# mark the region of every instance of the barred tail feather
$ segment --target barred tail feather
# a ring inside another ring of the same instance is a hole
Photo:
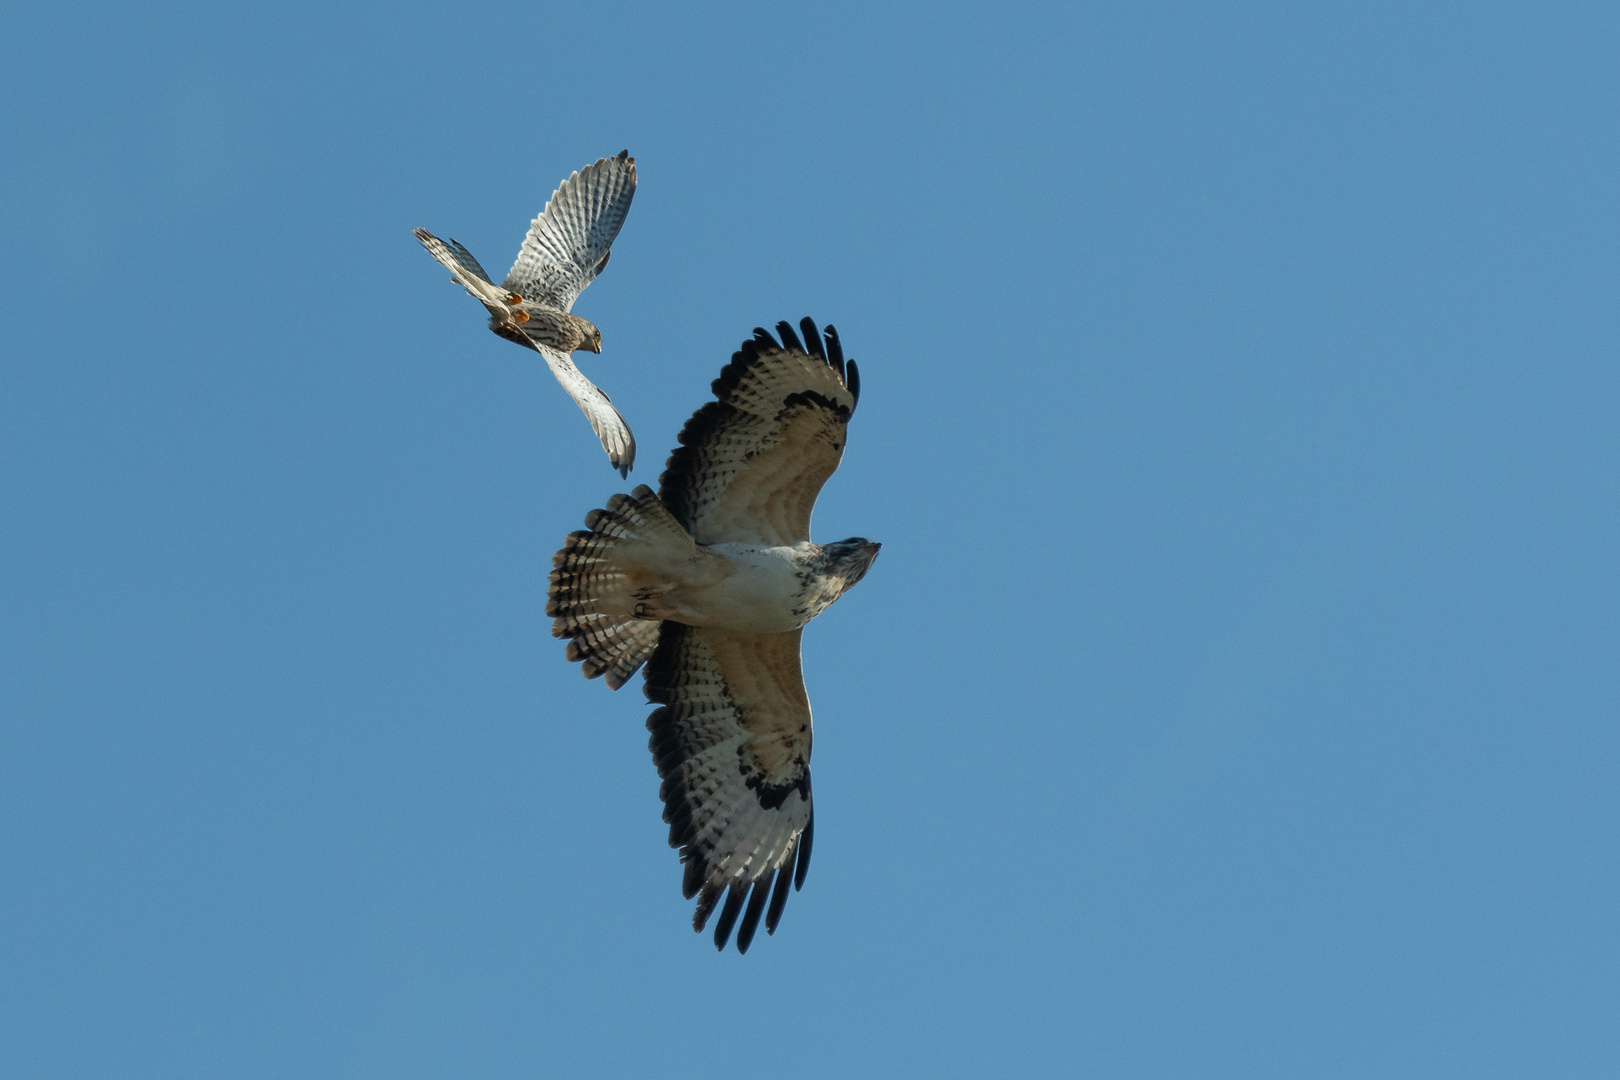
[[[639,620],[615,621],[609,616],[597,616],[580,622],[577,628],[559,634],[554,621],[554,636],[571,637],[566,654],[569,661],[580,662],[586,679],[602,676],[610,689],[616,690],[630,679],[655,650],[658,638],[658,622]]]
[[[635,617],[637,588],[660,577],[658,570],[692,558],[696,543],[670,514],[650,488],[642,484],[629,495],[615,495],[604,508],[586,515],[587,530],[571,533],[553,559],[546,612],[553,618],[553,636],[569,639],[567,659],[581,663],[586,678],[603,676],[610,689],[620,688],[652,654],[658,643],[660,621]]]

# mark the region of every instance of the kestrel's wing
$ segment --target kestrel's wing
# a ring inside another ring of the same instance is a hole
[[[808,317],[801,322],[809,353],[786,321],[778,324],[782,345],[761,328],[735,355],[711,386],[718,400],[702,407],[688,421],[660,479],[659,498],[700,544],[739,542],[785,545],[808,540],[811,515],[819,491],[840,462],[848,422],[859,397],[859,377],[853,360],[846,365],[835,328],[827,326],[824,339]]]
[[[623,150],[617,157],[599,159],[562,182],[533,222],[503,286],[528,300],[569,311],[582,291],[605,268],[613,242],[626,216],[636,189],[635,159]]]
[[[553,348],[526,340],[524,343],[540,352],[558,381],[584,412],[608,455],[611,463],[623,476],[627,476],[634,462],[636,446],[634,438],[626,422],[605,394],[582,374],[568,355]]]
[[[487,305],[503,305],[508,291],[493,284],[484,270],[471,253],[456,241],[438,238],[424,229],[413,229],[413,234],[436,260],[452,272],[454,280],[465,287],[469,294]]]
[[[736,948],[746,953],[763,913],[767,933],[774,933],[787,899],[789,882],[801,887],[808,868],[814,832],[810,784],[811,714],[800,665],[801,630],[769,635],[739,635],[667,621],[660,624],[658,647],[646,665],[645,690],[649,700],[660,705],[649,717],[650,745],[660,776],[671,845],[682,850],[684,896],[698,898],[693,928],[701,931],[723,892],[727,894],[713,937],[722,950],[741,912]]]

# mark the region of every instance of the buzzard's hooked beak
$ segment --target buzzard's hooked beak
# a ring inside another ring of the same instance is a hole
[[[599,354],[601,353],[601,338],[600,333],[595,333],[587,340],[585,344],[589,351]]]

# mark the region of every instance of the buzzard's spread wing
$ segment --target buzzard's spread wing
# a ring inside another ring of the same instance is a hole
[[[558,381],[584,412],[610,459],[611,464],[625,477],[633,465],[635,456],[635,440],[626,422],[611,402],[608,396],[583,375],[568,355],[556,349],[524,340],[526,344],[540,353]]]
[[[647,699],[660,705],[649,717],[650,746],[660,775],[671,846],[680,847],[685,868],[683,894],[699,897],[693,925],[701,930],[723,893],[727,894],[714,935],[722,950],[741,912],[736,947],[745,953],[764,913],[767,932],[773,934],[787,899],[789,881],[801,886],[809,863],[813,826],[810,780],[811,715],[800,666],[800,629],[782,634],[749,636],[667,622],[661,623],[658,647],[644,669]]]
[[[809,353],[786,321],[778,324],[781,345],[762,328],[737,352],[712,387],[718,400],[702,407],[688,421],[660,479],[659,498],[700,544],[742,542],[784,545],[808,540],[812,508],[821,488],[838,465],[845,444],[846,426],[859,398],[859,378],[854,362],[846,364],[835,328],[827,326],[824,339],[808,317],[801,322]]]
[[[613,242],[626,216],[636,189],[635,160],[623,150],[617,157],[600,159],[562,182],[532,224],[503,286],[528,300],[569,311],[582,290],[605,268]]]

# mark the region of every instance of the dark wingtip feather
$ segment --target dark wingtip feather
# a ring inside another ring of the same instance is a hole
[[[847,362],[846,384],[854,401],[858,404],[860,393],[860,377],[856,362],[852,359]]]
[[[847,380],[845,364],[845,359],[837,329],[830,324],[825,328],[826,356],[829,364],[837,370],[841,379]]]
[[[693,923],[694,931],[701,933],[722,891],[717,885],[704,889],[694,912]]]
[[[765,348],[774,349],[779,347],[775,339],[762,327],[755,327],[754,332],[753,343],[760,347]]]
[[[690,899],[697,894],[707,873],[707,861],[693,853],[686,861],[683,873],[683,881],[682,890],[683,898]]]
[[[824,360],[828,360],[820,335],[813,320],[808,316],[801,319],[800,326],[809,353]]]
[[[785,862],[783,866],[776,872],[775,887],[765,919],[767,935],[773,935],[782,915],[790,890],[789,886],[792,876],[792,865]]]
[[[723,951],[735,923],[747,890],[747,885],[737,884],[730,887],[715,930],[714,939],[717,949]]]
[[[799,848],[794,876],[794,887],[796,891],[801,889],[808,870],[813,842],[814,820],[814,812],[812,808],[810,817],[799,841]]]
[[[795,333],[791,324],[785,320],[779,322],[776,328],[784,349],[801,352],[807,352]]]
[[[736,945],[739,954],[745,954],[752,942],[772,886],[772,875],[767,875],[755,881],[747,908],[737,932]]]

